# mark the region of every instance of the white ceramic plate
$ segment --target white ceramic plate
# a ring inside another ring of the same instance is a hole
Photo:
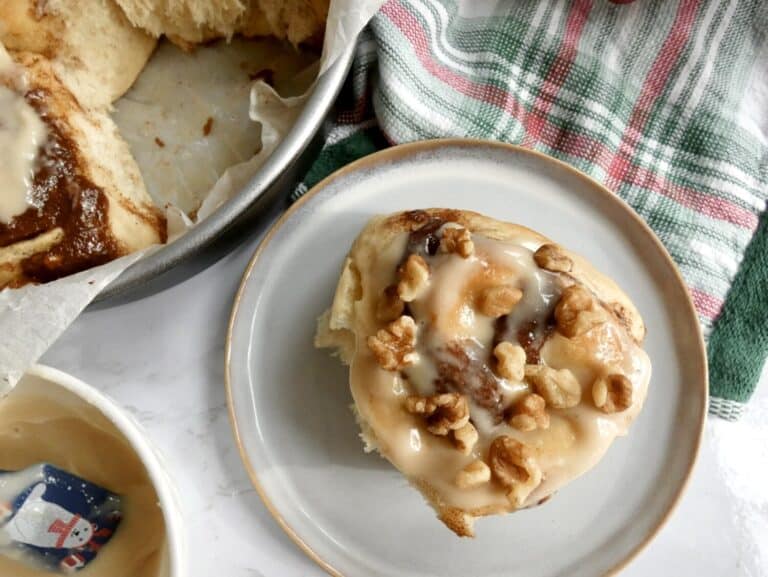
[[[235,434],[249,474],[271,513],[297,544],[331,574],[348,576],[512,577],[604,575],[618,570],[654,536],[676,503],[692,470],[701,436],[707,399],[705,354],[694,311],[678,273],[656,238],[633,212],[608,191],[570,167],[546,156],[510,146],[472,141],[433,141],[389,149],[353,164],[320,183],[276,224],[247,269],[233,310],[227,348],[227,383]],[[654,366],[646,406],[627,437],[618,440],[595,469],[568,485],[543,506],[506,516],[478,520],[475,540],[458,539],[439,522],[420,496],[384,459],[364,452],[351,411],[346,369],[326,352],[312,349],[316,318],[329,306],[345,252],[368,219],[375,214],[426,207],[466,208],[528,226],[578,252],[619,283],[638,306],[648,327],[646,347]]]

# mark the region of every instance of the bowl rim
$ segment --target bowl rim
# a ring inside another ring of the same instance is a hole
[[[106,418],[110,421],[129,443],[144,466],[156,492],[165,523],[166,541],[168,545],[169,577],[184,577],[188,574],[186,556],[186,535],[182,518],[180,502],[177,492],[159,453],[140,424],[115,401],[107,395],[81,380],[58,369],[42,364],[35,364],[24,374],[39,378],[67,390],[98,410]]]
[[[131,265],[101,290],[93,302],[98,302],[128,294],[152,279],[168,271],[189,257],[209,246],[220,236],[235,226],[238,219],[248,211],[251,206],[267,194],[280,177],[305,150],[319,130],[336,99],[351,68],[357,42],[353,41],[347,46],[334,63],[321,74],[313,87],[296,121],[286,136],[256,173],[239,192],[216,209],[212,214],[170,243],[163,245]]]
[[[674,279],[681,289],[681,300],[687,317],[695,321],[691,337],[695,342],[699,377],[696,381],[702,401],[693,451],[689,457],[688,467],[667,509],[655,525],[622,560],[602,574],[602,577],[614,577],[628,566],[658,535],[679,505],[690,483],[701,452],[709,400],[709,378],[706,349],[695,308],[686,284],[676,264],[663,244],[646,222],[622,199],[601,183],[572,165],[539,151],[511,143],[473,138],[441,138],[405,143],[380,150],[342,167],[317,183],[272,224],[256,248],[244,271],[234,298],[227,329],[224,356],[224,381],[229,419],[240,457],[253,486],[269,513],[281,528],[301,551],[332,577],[348,577],[313,550],[289,524],[267,494],[247,453],[235,413],[231,380],[231,357],[234,328],[247,282],[262,253],[280,228],[304,203],[334,182],[353,172],[363,171],[383,164],[395,162],[405,157],[443,147],[472,148],[491,147],[545,160],[565,170],[592,187],[604,202],[616,206],[644,232],[654,244],[674,275]]]

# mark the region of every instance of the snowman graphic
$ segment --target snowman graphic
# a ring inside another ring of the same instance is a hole
[[[80,549],[88,545],[94,535],[94,527],[90,522],[79,515],[75,514],[56,504],[43,500],[46,489],[45,483],[37,483],[15,513],[0,529],[0,535],[16,542],[39,548],[54,549]]]

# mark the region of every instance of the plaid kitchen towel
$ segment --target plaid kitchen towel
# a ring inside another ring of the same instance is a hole
[[[639,0],[631,3],[602,0],[388,0],[361,37],[353,70],[339,104],[341,113],[327,132],[326,147],[293,195],[294,199],[335,169],[387,145],[439,137],[477,137],[521,144],[564,160],[601,182],[628,202],[650,225],[676,261],[686,281],[708,343],[712,413],[730,419],[737,418],[756,386],[768,351],[768,221],[765,210],[768,193],[768,2],[761,0]]]

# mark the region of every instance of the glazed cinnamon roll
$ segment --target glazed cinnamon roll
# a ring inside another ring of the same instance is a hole
[[[350,368],[350,383],[356,415],[368,450],[378,450],[421,492],[446,526],[460,536],[474,536],[473,523],[477,517],[510,512],[542,503],[561,487],[596,465],[616,437],[625,434],[643,406],[651,371],[649,359],[641,347],[646,331],[639,312],[621,289],[582,258],[529,229],[466,211],[430,208],[373,218],[355,241],[344,264],[331,308],[320,318],[315,345],[337,349]]]

